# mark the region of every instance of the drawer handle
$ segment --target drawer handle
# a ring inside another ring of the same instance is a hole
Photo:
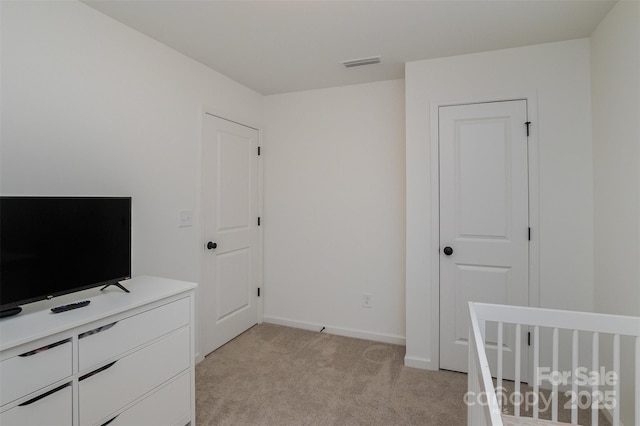
[[[120,416],[118,415],[116,415],[116,416],[106,422],[101,425],[102,426],[106,426],[113,422],[118,417]]]
[[[36,402],[44,398],[65,388],[69,386],[71,386],[71,382],[69,382],[45,393],[35,397],[23,403],[19,404],[20,407],[27,406]]]
[[[81,381],[92,376],[97,374],[108,369],[114,365],[117,361],[118,360],[116,360],[104,366],[84,375],[77,380]]]
[[[79,339],[104,331],[105,331],[111,328],[117,324],[117,321],[112,323],[96,328],[83,333],[79,334]]]
[[[71,341],[71,339],[70,338],[65,340],[57,342],[26,352],[17,356],[21,357],[28,357],[58,346],[62,345]]]

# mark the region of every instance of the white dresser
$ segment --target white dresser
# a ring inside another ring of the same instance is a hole
[[[127,293],[113,286],[101,291],[95,288],[23,306],[23,312],[16,316],[0,319],[0,424],[4,426],[21,425],[154,425],[195,425],[194,346],[194,290],[197,284],[143,275],[121,283],[131,292]],[[50,311],[51,307],[82,300],[92,301],[86,307],[55,314]]]

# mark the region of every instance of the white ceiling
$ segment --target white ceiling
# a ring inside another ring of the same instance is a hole
[[[400,78],[404,78],[404,62],[587,37],[612,7],[616,0],[521,0],[499,1],[478,0],[366,1],[299,1],[132,0],[84,0],[86,4],[206,65],[240,83],[264,95]],[[341,65],[340,61],[382,55],[382,64],[347,69]]]

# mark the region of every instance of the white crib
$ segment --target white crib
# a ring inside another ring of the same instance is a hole
[[[620,370],[620,338],[633,339],[635,370],[634,385],[636,398],[629,401],[634,405],[635,423],[640,425],[640,318],[623,316],[534,308],[469,302],[470,329],[469,338],[468,394],[464,396],[468,406],[468,425],[541,425],[558,424],[558,380],[550,380],[551,420],[540,420],[537,396],[541,390],[538,374],[532,374],[529,383],[536,398],[532,405],[532,417],[521,417],[520,404],[513,404],[513,415],[504,415],[503,410],[503,396],[495,391],[503,388],[503,331],[506,326],[515,327],[516,343],[513,347],[515,352],[514,389],[520,391],[522,367],[534,370],[540,367],[540,329],[549,328],[551,335],[552,361],[548,371],[558,372],[559,347],[558,340],[559,330],[570,330],[572,338],[571,347],[571,372],[579,371],[579,333],[588,332],[590,337],[592,371],[602,371],[599,362],[600,351],[609,350],[612,356],[611,375],[619,380],[611,380],[611,387],[606,392],[602,391],[598,379],[589,384],[592,397],[590,402],[591,424],[598,426],[599,408],[603,405],[610,408],[607,414],[612,425],[620,425],[621,396],[620,382],[621,374],[630,374]],[[498,343],[494,344],[497,370],[492,372],[485,348],[487,324],[494,324]],[[528,366],[521,366],[520,339],[527,326],[532,338],[531,346],[532,360]],[[580,394],[575,373],[570,380],[570,390],[573,395]],[[612,344],[605,349],[601,344],[600,334],[612,336]],[[578,407],[572,403],[571,414],[571,424],[578,424]]]

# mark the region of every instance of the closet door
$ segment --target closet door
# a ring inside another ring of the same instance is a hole
[[[468,301],[528,306],[529,247],[528,186],[527,100],[510,101],[439,107],[440,210],[440,368],[465,372],[467,368],[468,334]],[[515,327],[506,327],[503,340],[504,358],[504,378],[510,378],[514,373]],[[497,338],[496,325],[487,324],[487,351],[489,360],[495,365]],[[523,329],[520,341],[527,345]],[[527,356],[527,350],[522,350],[523,357]]]
[[[202,298],[200,305],[202,322],[202,352],[206,355],[249,328],[259,321],[258,290],[258,167],[257,159],[258,130],[205,113],[203,135],[203,212],[204,238]]]

